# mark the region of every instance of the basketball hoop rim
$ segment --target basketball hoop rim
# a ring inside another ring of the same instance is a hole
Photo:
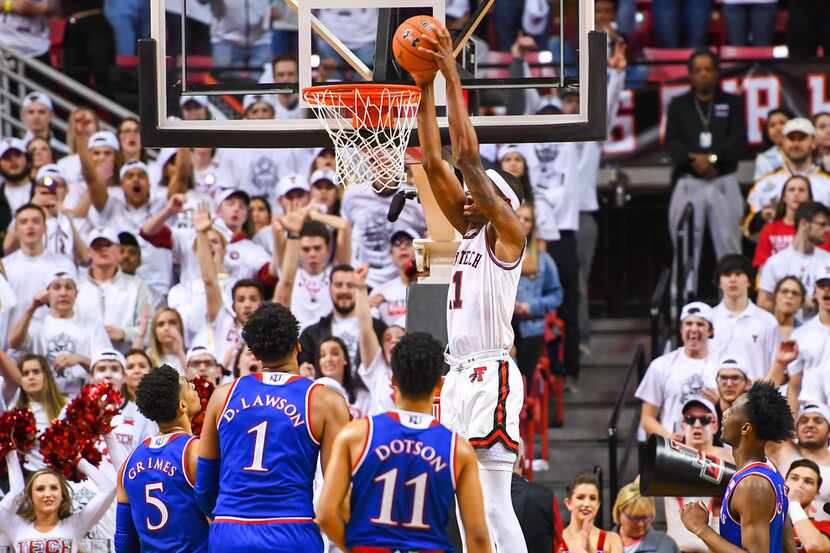
[[[402,99],[410,106],[417,106],[420,101],[421,92],[419,87],[410,85],[381,84],[373,83],[358,83],[354,84],[336,83],[338,84],[312,86],[303,89],[303,100],[313,107],[323,106],[334,107],[347,107],[353,109],[359,105],[358,98],[369,101],[376,105],[390,104],[392,100],[398,101]]]

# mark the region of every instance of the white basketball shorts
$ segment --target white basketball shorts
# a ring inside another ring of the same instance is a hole
[[[457,365],[451,367],[443,382],[440,405],[441,423],[465,437],[482,455],[482,449],[489,449],[498,442],[514,455],[519,449],[519,420],[524,397],[523,380],[519,369],[507,352],[489,353],[465,358]]]

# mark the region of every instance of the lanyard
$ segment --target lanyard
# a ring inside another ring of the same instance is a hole
[[[696,110],[698,116],[704,129],[704,131],[708,131],[711,119],[714,100],[710,101],[708,106],[706,115],[704,117],[703,111],[699,103],[695,97],[694,103]]]

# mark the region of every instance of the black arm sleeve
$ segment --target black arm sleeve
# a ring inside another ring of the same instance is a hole
[[[684,113],[684,108],[681,103],[682,97],[678,97],[671,101],[668,109],[666,127],[666,147],[676,171],[691,171],[691,161],[689,155],[691,151],[685,142],[683,137]]]
[[[720,174],[730,173],[735,171],[738,163],[744,151],[746,143],[746,130],[745,111],[743,105],[743,100],[741,96],[730,95],[729,101],[730,109],[729,124],[728,133],[724,141],[718,144],[716,153],[718,157],[717,169]]]

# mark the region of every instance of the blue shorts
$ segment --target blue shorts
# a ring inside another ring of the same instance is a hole
[[[323,542],[318,525],[313,522],[256,524],[250,524],[234,522],[214,522],[210,525],[208,552],[213,553],[252,553],[256,552],[271,553],[322,553],[324,549]]]

